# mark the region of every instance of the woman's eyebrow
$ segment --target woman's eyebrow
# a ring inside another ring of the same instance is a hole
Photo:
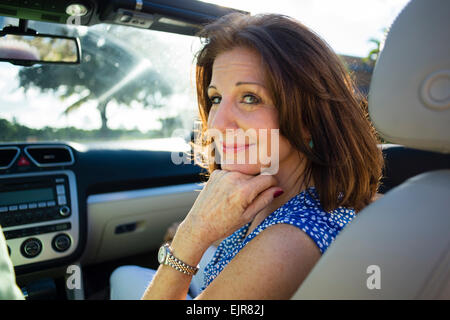
[[[245,85],[257,85],[265,88],[266,87],[262,84],[258,82],[238,82],[234,85],[236,86]],[[214,85],[209,85],[207,89],[209,90],[210,89],[214,89],[218,90],[217,89]]]
[[[245,85],[255,85],[265,88],[264,84],[257,82],[238,82],[237,81],[236,86]]]

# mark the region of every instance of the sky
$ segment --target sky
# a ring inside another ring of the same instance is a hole
[[[298,20],[321,36],[333,49],[336,53],[364,57],[374,46],[369,42],[369,38],[376,38],[380,40],[384,38],[383,28],[388,28],[410,0],[274,0],[270,1],[262,0],[208,0],[207,2],[217,4],[222,6],[244,10],[252,14],[263,13],[278,13],[288,15]]]
[[[253,14],[260,13],[278,13],[285,14],[297,19],[321,36],[331,47],[336,53],[364,57],[374,48],[374,44],[368,41],[372,38],[383,40],[384,36],[383,29],[389,27],[409,0],[277,0],[273,1],[257,0],[209,0],[209,2],[224,6],[248,11]],[[68,102],[59,101],[53,94],[41,94],[36,90],[32,90],[25,96],[21,90],[16,89],[17,83],[16,76],[19,67],[0,62],[0,118],[6,118],[11,120],[14,115],[21,124],[36,128],[47,126],[57,127],[74,126],[85,129],[99,128],[101,121],[94,105],[84,107],[68,116],[60,116]],[[131,109],[111,104],[108,108],[110,114],[109,127],[114,128],[138,129],[145,131],[152,129],[158,129],[159,123],[155,120],[158,115],[154,112],[137,107]],[[174,35],[163,33],[158,33],[158,37],[172,43],[176,43],[186,54],[181,72],[186,74],[186,81],[189,81],[189,69],[193,54],[189,48],[191,39],[175,40]],[[191,104],[191,110],[195,110],[195,98],[191,93],[190,97],[176,95],[171,99],[169,107],[164,110],[174,115],[181,110],[186,113],[186,104]]]

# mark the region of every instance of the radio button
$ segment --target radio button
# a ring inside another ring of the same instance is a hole
[[[63,184],[59,184],[61,185],[56,185],[56,190],[58,195],[64,195],[65,193],[65,188]]]
[[[47,205],[47,203],[45,202],[39,202],[38,205],[39,208],[45,208]]]
[[[71,240],[69,236],[65,234],[60,234],[56,236],[55,236],[52,242],[52,246],[54,250],[58,252],[63,252],[70,248],[71,242]]]
[[[54,230],[52,231],[60,231],[67,230],[71,229],[71,224],[70,222],[68,223],[63,223],[56,225],[54,225]]]
[[[8,212],[8,207],[6,206],[2,206],[4,207],[0,207],[0,213],[7,212]]]
[[[24,210],[28,209],[28,205],[26,204],[20,204],[19,207],[20,210]]]
[[[66,196],[64,195],[59,195],[58,198],[58,203],[59,205],[63,205],[67,204]]]
[[[34,209],[38,207],[37,203],[29,203],[28,206],[29,209]]]
[[[21,246],[21,252],[24,257],[29,258],[33,258],[40,254],[42,250],[42,244],[40,240],[36,238],[30,238],[26,240],[25,240]]]
[[[60,206],[59,212],[61,216],[66,217],[70,215],[70,208],[67,206],[62,206],[61,208]]]
[[[17,211],[18,210],[18,206],[16,205],[12,205],[10,206],[9,207],[9,211]]]
[[[50,207],[51,207],[56,205],[56,202],[52,200],[53,201],[47,201],[47,206]]]

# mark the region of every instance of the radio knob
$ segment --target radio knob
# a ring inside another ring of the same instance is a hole
[[[36,238],[30,238],[26,240],[25,240],[21,246],[21,252],[24,257],[29,258],[33,258],[40,254],[42,250],[42,244],[40,240]]]
[[[66,217],[70,215],[70,208],[67,206],[62,206],[61,208],[60,206],[59,212],[61,216]]]
[[[63,252],[67,250],[70,246],[71,245],[71,241],[70,237],[66,234],[60,234],[56,236],[55,236],[52,242],[52,246],[55,251],[59,252]]]

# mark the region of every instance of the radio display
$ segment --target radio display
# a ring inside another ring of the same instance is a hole
[[[38,189],[34,189],[4,192],[0,192],[0,206],[5,205],[17,205],[15,204],[34,202],[43,201],[54,200],[54,194],[52,188],[42,188]]]

